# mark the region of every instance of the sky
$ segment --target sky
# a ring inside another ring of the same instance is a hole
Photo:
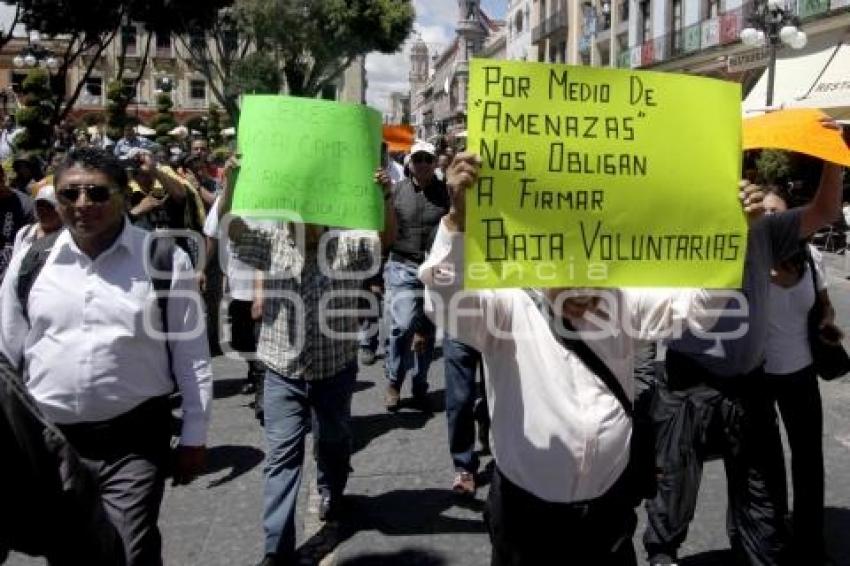
[[[374,54],[369,55],[366,60],[367,80],[368,80],[367,103],[383,113],[389,113],[389,94],[394,91],[407,92],[409,88],[409,49],[412,42],[412,38],[405,43],[402,51],[392,55]],[[421,34],[423,39],[429,46],[429,53],[433,54],[435,50],[447,46],[454,38],[454,30],[458,17],[458,0],[414,0],[416,12],[415,30]],[[495,19],[503,18],[507,8],[507,0],[482,0],[482,6],[485,12]]]

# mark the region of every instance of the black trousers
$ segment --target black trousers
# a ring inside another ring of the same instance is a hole
[[[822,403],[816,374],[809,365],[800,371],[783,375],[768,374],[768,384],[777,404],[787,435],[791,456],[791,472],[793,491],[792,534],[792,548],[799,557],[792,562],[800,565],[802,560],[817,560],[824,555],[823,527],[824,523],[824,461],[822,441],[823,424]]]
[[[710,375],[688,358],[673,351],[668,351],[666,365],[667,381],[659,380],[656,401],[653,408],[656,438],[656,464],[661,471],[656,498],[646,501],[647,527],[644,536],[644,545],[650,557],[661,555],[674,557],[687,536],[688,526],[694,515],[704,461],[714,455],[723,456],[727,478],[728,500],[727,529],[736,559],[743,563],[760,566],[784,564],[787,539],[784,523],[787,506],[783,456],[775,408],[765,376],[761,370],[722,381]]]
[[[96,474],[100,483],[100,492],[108,517],[117,530],[123,542],[127,566],[159,566],[163,565],[161,535],[157,525],[166,477],[170,468],[171,410],[168,396],[151,399],[125,414],[108,421],[60,426],[70,443],[78,452],[84,464]]]
[[[537,566],[545,564],[571,565],[630,566],[637,563],[632,542],[637,516],[629,503],[632,499],[626,495],[624,481],[620,480],[604,495],[596,499],[580,503],[552,503],[540,499],[511,482],[495,467],[485,514],[492,545],[492,566]]]

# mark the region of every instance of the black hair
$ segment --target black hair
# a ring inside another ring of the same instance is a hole
[[[101,172],[122,189],[126,190],[128,186],[128,176],[124,165],[109,151],[94,147],[83,147],[70,150],[63,161],[55,170],[55,183],[58,187],[58,180],[70,169],[76,166],[86,169]]]
[[[773,195],[783,200],[788,208],[791,208],[790,201],[790,195],[788,190],[786,187],[779,185],[768,185],[764,190],[764,196]]]

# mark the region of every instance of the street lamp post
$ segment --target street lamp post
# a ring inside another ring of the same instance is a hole
[[[740,39],[745,45],[756,47],[768,46],[768,79],[766,101],[766,107],[773,106],[776,59],[777,48],[783,44],[795,49],[802,49],[806,44],[808,38],[804,31],[799,29],[799,21],[797,17],[791,14],[784,4],[783,0],[763,0],[756,5],[748,26],[740,32]]]
[[[37,66],[48,69],[52,71],[57,69],[60,65],[60,61],[54,56],[53,52],[42,44],[40,35],[36,30],[29,33],[29,42],[27,46],[23,48],[21,52],[13,58],[13,63],[16,68],[33,68]]]

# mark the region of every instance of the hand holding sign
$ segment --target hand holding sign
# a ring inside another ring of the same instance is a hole
[[[447,227],[451,230],[461,232],[465,231],[466,200],[467,192],[475,185],[482,162],[480,156],[467,152],[456,155],[447,172],[447,185],[450,192],[451,206],[449,214]]]
[[[482,163],[467,210],[466,283],[470,288],[672,286],[732,288],[740,286],[748,231],[735,193],[740,172],[740,86],[733,83],[675,74],[490,60],[471,61],[468,109],[469,148],[481,155]]]

